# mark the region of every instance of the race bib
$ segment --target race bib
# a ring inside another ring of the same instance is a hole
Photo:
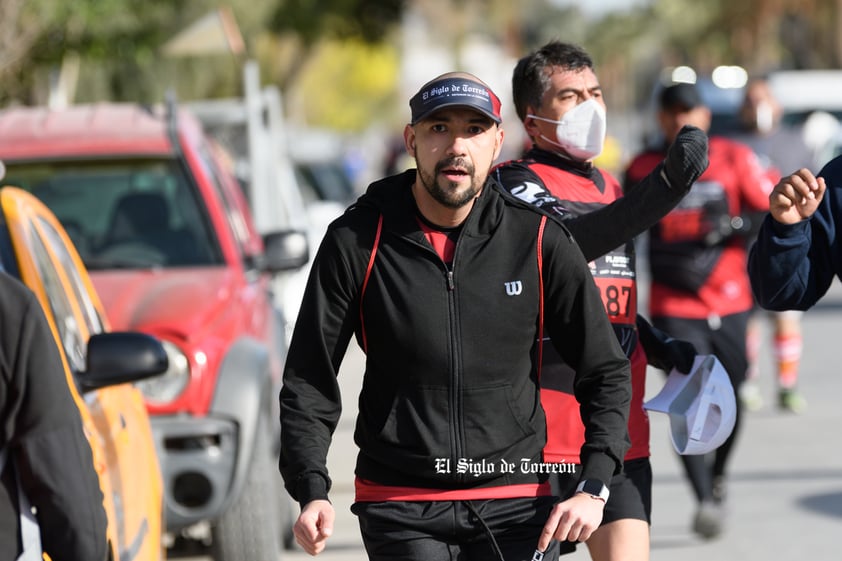
[[[621,278],[603,276],[593,278],[599,290],[607,315],[612,323],[629,324],[634,324],[637,313],[637,298],[635,281],[633,277]]]

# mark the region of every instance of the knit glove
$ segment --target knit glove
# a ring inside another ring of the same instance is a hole
[[[639,314],[636,319],[639,340],[647,356],[647,362],[652,366],[668,373],[674,368],[685,374],[689,374],[692,368],[694,360],[698,353],[694,345],[690,342],[673,338],[650,324]]]
[[[668,181],[671,187],[686,192],[707,168],[709,163],[708,158],[708,138],[705,132],[698,128],[690,125],[685,125],[679,132],[674,141],[669,147],[664,162],[664,170]]]

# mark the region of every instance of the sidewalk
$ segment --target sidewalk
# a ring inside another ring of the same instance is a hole
[[[770,343],[763,343],[760,382],[766,405],[761,411],[744,415],[742,432],[730,465],[728,530],[717,541],[700,541],[689,529],[695,506],[680,464],[669,443],[668,424],[665,415],[650,413],[652,428],[652,460],[654,476],[651,561],[828,561],[840,559],[840,537],[842,533],[842,402],[842,371],[838,349],[842,349],[842,288],[837,282],[822,302],[804,316],[804,356],[800,386],[808,401],[808,408],[801,416],[776,411]],[[356,349],[349,351],[340,377],[346,406],[328,461],[334,484],[332,498],[337,510],[337,526],[325,552],[316,558],[322,561],[365,561],[356,519],[348,510],[353,499],[353,469],[356,451],[352,436],[362,358]],[[648,377],[647,396],[655,395],[664,379],[660,371],[652,371]],[[284,552],[284,561],[299,561],[312,558],[300,551]],[[580,547],[578,552],[562,559],[577,561],[589,559],[586,548]],[[642,297],[641,310],[647,309]]]

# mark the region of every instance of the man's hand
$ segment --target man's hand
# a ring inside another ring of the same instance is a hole
[[[537,548],[540,552],[546,551],[553,539],[561,541],[574,541],[585,542],[599,526],[602,520],[605,503],[601,500],[584,493],[577,493],[572,497],[555,505],[541,533]]]
[[[807,168],[802,168],[793,174],[782,179],[774,188],[769,197],[771,215],[777,221],[783,224],[794,224],[812,216],[815,212],[824,195],[826,187],[824,178],[816,178]]]
[[[326,500],[313,500],[304,506],[293,528],[296,541],[308,554],[315,556],[324,550],[327,538],[332,534],[335,517],[335,511],[331,503]]]
[[[663,354],[661,358],[661,362],[656,363],[650,360],[650,364],[663,370],[668,374],[672,371],[673,367],[683,374],[690,374],[694,360],[698,353],[694,345],[688,341],[670,338],[663,344]]]
[[[692,368],[695,358],[698,353],[695,347],[691,342],[674,338],[653,326],[642,316],[638,314],[636,318],[639,341],[642,346],[647,358],[647,363],[668,373],[674,368],[685,374],[689,373]]]
[[[708,138],[705,132],[698,128],[690,125],[684,125],[668,149],[664,162],[664,171],[671,188],[686,192],[707,168],[709,163],[708,156]]]

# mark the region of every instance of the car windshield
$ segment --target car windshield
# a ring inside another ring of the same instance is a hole
[[[22,188],[32,193],[48,206],[59,219],[74,243],[88,270],[162,267],[202,266],[222,264],[222,254],[217,240],[211,233],[205,208],[201,205],[193,187],[175,160],[159,159],[134,160],[78,161],[18,163],[6,161],[7,174],[4,183]]]

